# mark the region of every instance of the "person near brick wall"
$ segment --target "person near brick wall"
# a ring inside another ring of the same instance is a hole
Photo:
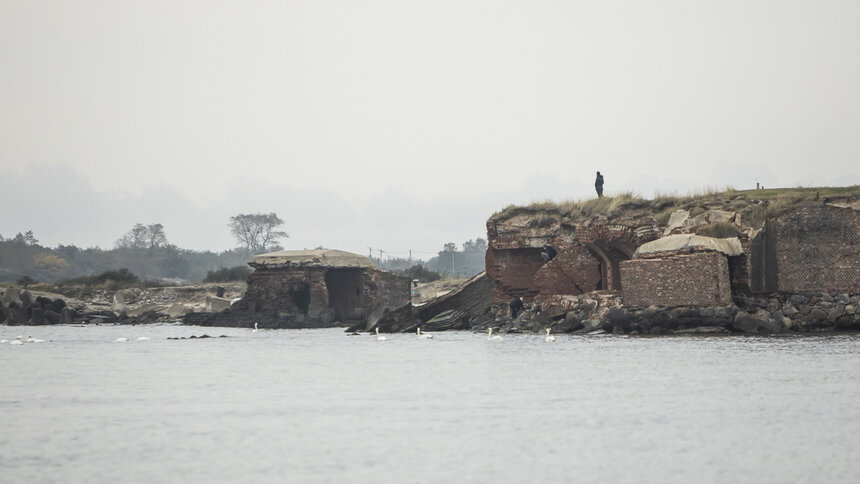
[[[551,246],[550,245],[546,245],[545,244],[544,249],[541,253],[541,255],[545,262],[548,262],[552,260],[557,255],[557,251]]]
[[[602,198],[603,194],[603,191],[604,179],[600,172],[598,170],[595,182],[595,188],[597,192],[599,198]]]
[[[516,318],[517,314],[524,309],[524,303],[522,297],[515,297],[509,304],[510,309],[512,318]]]

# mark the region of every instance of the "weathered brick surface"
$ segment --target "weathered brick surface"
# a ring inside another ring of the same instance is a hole
[[[625,306],[644,307],[652,305],[663,306],[724,306],[732,303],[731,290],[727,258],[722,254],[715,252],[699,252],[691,254],[670,256],[665,258],[628,260],[620,263],[621,277],[624,282],[622,293]]]
[[[539,293],[539,289],[534,279],[535,274],[544,265],[544,261],[540,255],[541,250],[534,248],[487,251],[486,262],[487,275],[493,280],[495,288],[493,298],[494,302],[499,303],[507,302],[514,297],[532,298]]]
[[[621,279],[618,263],[629,258],[639,244],[657,237],[657,231],[651,226],[636,227],[623,224],[607,224],[598,218],[588,219],[577,225],[552,223],[545,226],[532,226],[528,216],[520,214],[512,217],[501,223],[491,220],[487,224],[489,247],[486,258],[487,275],[494,281],[494,303],[508,302],[512,297],[522,297],[528,301],[553,295],[565,294],[572,295],[600,289],[621,289]],[[558,256],[547,264],[540,256],[543,245],[552,245],[558,252]]]
[[[311,267],[307,268],[259,268],[249,276],[247,290],[243,300],[248,309],[256,311],[276,311],[288,318],[305,321],[316,321],[324,323],[354,321],[362,319],[381,304],[391,308],[407,304],[410,300],[410,279],[390,273],[367,268],[357,269]]]
[[[753,290],[760,292],[855,292],[860,290],[860,212],[851,209],[826,206],[801,208],[766,223],[764,228],[753,241],[750,265]]]
[[[565,248],[560,248],[558,256],[541,267],[533,277],[535,284],[542,295],[558,295],[562,294],[577,295],[598,289],[601,282],[601,274],[599,262],[589,250],[579,245]]]

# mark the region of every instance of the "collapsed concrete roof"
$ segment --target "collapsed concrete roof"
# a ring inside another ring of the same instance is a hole
[[[743,249],[740,240],[736,237],[722,239],[702,236],[691,234],[677,234],[667,236],[641,245],[634,253],[634,258],[642,258],[657,255],[664,252],[686,251],[716,251],[724,254],[728,256],[735,256],[743,254]]]
[[[297,267],[351,268],[375,268],[368,257],[344,251],[331,249],[320,249],[318,250],[286,250],[257,255],[249,260],[248,264],[254,267],[276,268]]]

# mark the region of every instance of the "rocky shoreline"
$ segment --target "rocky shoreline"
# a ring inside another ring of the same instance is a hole
[[[620,295],[595,293],[581,296],[564,297],[562,301],[549,305],[543,311],[540,304],[533,304],[515,319],[510,318],[505,307],[495,307],[492,322],[479,322],[473,329],[485,329],[491,325],[501,332],[540,332],[547,328],[559,333],[591,333],[596,331],[617,334],[643,335],[678,334],[743,334],[812,333],[860,330],[860,311],[855,310],[860,302],[860,294],[776,294],[768,296],[744,296],[735,304],[716,307],[663,307],[653,306],[636,308],[624,307]]]
[[[625,307],[621,295],[613,291],[599,291],[577,296],[559,296],[527,305],[516,318],[511,318],[507,305],[490,305],[485,281],[477,279],[457,290],[418,306],[407,305],[397,309],[381,311],[367,320],[351,324],[321,324],[311,321],[285,320],[276,313],[256,313],[233,308],[218,310],[211,307],[213,302],[231,300],[214,295],[238,296],[243,289],[242,285],[232,285],[222,292],[218,286],[194,286],[153,290],[133,289],[118,291],[96,291],[81,299],[11,287],[5,288],[0,299],[0,323],[8,325],[93,324],[139,324],[173,322],[202,326],[249,327],[296,329],[331,327],[345,327],[349,331],[414,332],[418,326],[427,331],[461,330],[484,331],[491,327],[498,333],[539,333],[550,327],[553,333],[603,333],[637,335],[770,334],[788,333],[797,334],[860,330],[860,294],[837,293],[748,295],[737,296],[733,304],[715,307]]]
[[[105,290],[75,290],[67,294],[50,293],[11,286],[2,289],[0,300],[0,323],[10,325],[91,324],[138,324],[172,322],[180,322],[183,315],[208,311],[217,311],[230,304],[231,298],[238,298],[244,291],[244,283],[215,284],[174,287],[144,288],[132,288],[115,291]]]

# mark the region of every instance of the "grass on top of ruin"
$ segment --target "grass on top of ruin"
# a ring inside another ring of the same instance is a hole
[[[551,225],[566,217],[585,217],[600,215],[609,217],[622,216],[652,216],[658,225],[665,225],[671,213],[676,210],[689,210],[692,217],[713,209],[741,212],[745,225],[760,227],[765,220],[793,208],[809,205],[825,200],[860,200],[860,185],[844,187],[804,187],[740,190],[728,186],[723,188],[709,187],[692,191],[685,194],[658,192],[650,200],[634,192],[609,193],[602,198],[592,198],[584,200],[567,200],[559,202],[552,200],[537,201],[525,206],[510,205],[492,215],[491,220],[505,219],[520,214],[531,215],[529,226],[542,227]]]

